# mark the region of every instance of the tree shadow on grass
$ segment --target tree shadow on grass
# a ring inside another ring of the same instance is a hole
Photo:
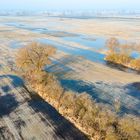
[[[136,82],[128,84],[124,87],[128,90],[128,94],[133,97],[140,100],[140,82]]]
[[[57,110],[55,109],[45,101],[42,99],[37,95],[35,95],[39,97],[37,98],[32,98],[28,103],[30,107],[32,107],[33,110],[37,113],[42,113],[42,116],[40,116],[41,118],[44,122],[45,124],[45,121],[47,126],[48,124],[48,120],[51,124],[55,129],[55,131],[54,129],[56,135],[62,137],[63,139],[72,140],[84,140],[88,139],[87,136],[86,136],[77,128],[70,122],[57,112]]]
[[[10,94],[14,92],[10,92],[14,89],[13,88],[21,86],[23,83],[23,81],[21,80],[22,79],[14,75],[0,75],[1,85],[0,84],[0,89],[2,93],[0,97],[0,117],[2,117],[8,115],[18,107],[19,105],[18,101],[17,101],[15,96],[13,95],[15,94]],[[12,83],[13,87],[12,89],[11,85]]]
[[[135,101],[137,100],[138,99],[139,101],[140,97],[140,90],[136,90],[135,87],[140,88],[140,84],[139,83],[135,83],[125,86],[126,87],[115,85],[116,84],[111,85],[106,83],[101,82],[97,82],[93,84],[94,83],[88,83],[84,81],[80,80],[66,79],[60,79],[61,84],[66,90],[70,90],[74,92],[79,93],[79,94],[85,92],[90,95],[91,95],[94,100],[98,103],[100,103],[108,105],[112,108],[109,108],[115,110],[114,106],[114,102],[118,96],[119,98],[120,103],[121,101],[120,115],[124,115],[125,113],[130,114],[136,115],[140,115],[139,109],[140,105],[140,101],[138,102]],[[131,101],[128,102],[129,97],[130,99],[129,95],[130,95],[136,98],[136,100],[135,99]],[[130,108],[129,105],[132,104],[132,105]],[[127,90],[124,89],[126,88]],[[121,93],[122,91],[122,95]],[[136,103],[136,105],[134,104]]]
[[[7,116],[8,115],[17,108],[18,104],[18,103],[13,95],[8,94],[6,95],[0,96],[0,117]]]
[[[19,77],[16,75],[0,75],[0,79],[5,78],[9,78],[11,80],[11,84],[15,87],[19,87],[24,85],[24,81]]]
[[[98,89],[93,85],[95,84],[88,83],[84,81],[80,80],[66,79],[61,79],[60,82],[63,87],[67,90],[70,90],[77,93],[81,93],[85,92],[92,96],[94,100],[95,98],[96,102],[109,104],[111,103],[106,100],[107,99],[100,98],[100,94],[101,96],[99,89]]]
[[[22,79],[14,75],[2,75],[0,78],[2,80],[4,78],[11,80],[7,83],[4,83],[4,86],[1,87],[2,91],[3,89],[3,94],[7,94],[5,95],[0,97],[0,117],[7,115],[8,115],[13,111],[15,110],[18,105],[18,103],[13,95],[11,95],[10,91],[12,90],[11,88],[21,87],[25,89],[27,94],[28,93],[29,93],[29,97],[26,101],[31,109],[32,109],[39,115],[41,119],[45,124],[46,126],[48,125],[52,125],[49,127],[53,127],[54,129],[55,134],[52,134],[54,137],[59,136],[64,139],[73,140],[85,140],[88,138],[84,134],[71,123],[61,115],[50,105],[36,94],[34,94],[36,96],[30,96],[34,93],[30,93],[30,90],[27,90],[24,85],[24,83]],[[18,121],[14,122],[17,128],[20,129],[21,126],[25,126],[26,125],[23,121],[19,119]],[[12,85],[13,87],[9,86]],[[24,90],[23,92],[25,92]]]
[[[131,97],[132,97],[133,100],[136,100],[136,102],[134,102],[134,104],[137,111],[138,109],[139,113],[138,114],[140,117],[140,111],[139,110],[140,108],[140,82],[136,82],[128,84],[125,86],[125,89],[127,89],[127,94]]]
[[[122,71],[129,73],[131,73],[140,74],[140,71],[138,71],[134,69],[127,67],[123,65],[111,62],[107,61],[105,62],[107,63],[105,63],[108,67]]]
[[[71,56],[72,55],[67,55],[69,56],[63,56],[65,57],[56,60],[52,60],[52,64],[48,66],[46,66],[45,70],[48,72],[50,72],[54,74],[58,77],[62,77],[66,74],[73,71],[73,69],[67,65],[74,62],[76,62],[76,58]]]

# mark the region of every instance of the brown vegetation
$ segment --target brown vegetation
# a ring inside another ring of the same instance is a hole
[[[20,50],[17,59],[17,66],[27,72],[29,70],[33,67],[34,71],[28,75],[25,76],[26,80],[30,83],[34,90],[44,99],[57,109],[61,114],[69,119],[92,139],[99,140],[138,140],[140,136],[140,119],[133,116],[131,116],[119,117],[117,114],[106,107],[96,103],[90,96],[86,93],[77,94],[71,91],[65,91],[61,86],[57,80],[57,78],[53,75],[44,71],[43,72],[43,68],[48,62],[49,51],[40,51],[39,48],[42,50],[41,46],[42,46],[40,43],[39,47],[35,43],[32,47],[33,43],[32,45],[24,48]],[[41,60],[35,57],[29,57],[35,52],[31,52],[32,48],[36,50],[42,61],[43,60],[45,60],[40,66],[36,65],[38,60]],[[118,104],[115,107],[116,111],[118,111],[120,106],[119,107]],[[31,62],[35,62],[35,65]],[[24,50],[22,55],[22,50]],[[128,61],[126,60],[122,59],[124,60],[122,61]],[[28,56],[27,58],[24,56]],[[35,70],[37,67],[37,71]],[[46,48],[43,49],[47,49],[47,46]],[[46,57],[47,55],[47,58],[43,58]],[[44,54],[47,53],[46,55]],[[23,63],[26,62],[25,64]]]
[[[136,70],[140,71],[140,59],[136,59],[131,57],[131,53],[134,47],[137,51],[139,50],[135,48],[137,48],[135,44],[120,44],[117,39],[113,38],[112,38],[108,40],[106,44],[106,45],[108,49],[108,53],[105,59],[106,61],[118,64],[123,65],[127,67],[129,67]]]
[[[121,54],[111,53],[107,55],[105,59],[108,61],[113,62],[119,64],[121,64],[127,66],[130,64],[131,60],[133,60],[133,58],[125,54]]]
[[[38,43],[34,42],[36,43],[32,43],[23,48],[20,49],[17,54],[16,62],[17,66],[25,72],[39,71],[43,70],[43,69],[46,64],[50,64],[51,62],[49,58],[51,56],[54,54],[55,54],[56,50],[54,47],[47,45]]]
[[[107,40],[106,45],[109,49],[109,50],[112,54],[112,52],[117,52],[119,50],[117,50],[119,45],[119,41],[115,38],[110,38],[112,39]]]
[[[130,66],[135,69],[139,71],[140,71],[140,59],[134,59],[130,62]]]

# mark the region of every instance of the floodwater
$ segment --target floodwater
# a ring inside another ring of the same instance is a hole
[[[38,27],[31,27],[33,26],[26,24],[28,23],[16,22],[7,22],[2,24],[12,27],[15,27],[21,29],[22,29],[36,33],[45,34],[46,34],[53,37],[59,38],[69,43],[70,45],[66,45],[57,41],[45,38],[40,38],[34,41],[40,42],[45,44],[49,44],[55,46],[57,49],[67,53],[71,55],[75,55],[83,57],[91,61],[109,66],[110,67],[121,70],[127,72],[134,72],[134,71],[128,68],[124,67],[118,67],[110,65],[108,65],[104,59],[106,55],[103,53],[101,52],[105,52],[107,51],[106,44],[107,38],[104,36],[90,35],[80,34],[76,34],[64,31],[54,30],[48,29],[50,28]],[[15,49],[16,48],[18,48],[23,46],[26,44],[16,41],[12,41],[10,44],[11,47]],[[133,51],[131,55],[131,56],[135,58],[139,58],[140,57],[140,53]],[[87,47],[87,49],[80,47],[73,47],[71,44],[71,42],[73,43],[77,43],[78,45],[82,45]],[[126,43],[126,41],[121,39],[120,40],[121,43]]]
[[[91,37],[84,35],[80,35],[80,36],[66,37],[63,38],[64,40],[69,41],[75,42],[80,44],[83,45],[87,46],[91,48],[92,48],[96,49],[94,50],[105,49],[105,46],[106,38],[94,36],[89,36]]]
[[[85,35],[74,34],[66,32],[58,31],[48,30],[50,29],[44,28],[37,28],[31,27],[25,24],[10,22],[12,23],[5,23],[5,25],[6,25],[22,29],[25,29],[30,31],[39,33],[44,34],[45,34],[56,37],[61,38],[65,41],[68,41],[75,42],[93,49],[94,50],[82,49],[83,48],[78,49],[74,47],[70,46],[67,46],[51,40],[47,39],[39,39],[34,41],[38,41],[42,43],[53,45],[59,50],[60,50],[73,55],[76,55],[84,57],[89,60],[100,63],[105,64],[105,63],[104,59],[105,55],[96,51],[96,50],[105,49],[105,45],[104,47],[105,42],[105,38],[98,38],[95,36],[90,37]],[[19,43],[21,42],[12,41],[10,46],[13,48],[18,48],[19,46],[23,46]]]
[[[48,44],[53,45],[59,50],[63,51],[72,55],[82,56],[83,57],[89,60],[100,63],[105,64],[105,63],[104,59],[105,55],[100,53],[84,49],[80,48],[75,48],[71,46],[69,46],[63,45],[53,41],[46,39],[38,39],[39,42]]]
[[[104,48],[105,50],[105,43],[107,39],[105,36],[87,35],[71,33],[69,32],[56,30],[52,30],[47,27],[39,27],[41,26],[36,27],[32,26],[32,25],[25,22],[18,21],[20,22],[14,21],[7,21],[0,23],[11,27],[15,27],[20,29],[24,29],[30,31],[38,33],[45,34],[56,37],[61,38],[62,38],[66,41],[70,41],[74,42],[90,47],[94,47],[96,49],[102,49]],[[120,40],[121,42],[125,42],[125,40]]]
[[[31,27],[33,26],[26,24],[28,23],[16,22],[7,22],[5,23],[2,24],[12,27],[16,27],[17,28],[26,30],[37,33],[46,34],[50,36],[51,36],[63,39],[64,41],[77,43],[80,45],[86,46],[87,48],[91,48],[89,49],[93,51],[91,51],[84,49],[79,49],[79,54],[75,48],[75,52],[71,45],[72,50],[70,49],[69,48],[69,53],[77,55],[81,55],[81,56],[85,57],[85,52],[87,57],[87,59],[97,62],[103,63],[104,60],[103,59],[105,55],[101,53],[107,51],[107,49],[105,45],[108,38],[104,37],[106,36],[102,36],[90,35],[76,34],[68,32],[56,30],[51,30],[47,28],[37,27]],[[49,43],[54,45],[59,49],[68,53],[68,49],[63,47],[68,47],[66,46],[60,45],[60,43],[46,39],[40,39],[41,42],[45,43]],[[139,58],[140,57],[140,53],[133,51],[131,55],[131,56],[135,58]],[[12,45],[13,48],[15,48],[19,42],[17,44],[15,41]],[[126,43],[126,41],[120,39],[121,44],[122,43]],[[93,59],[93,56],[94,57],[95,59],[96,56],[97,60]],[[95,55],[95,57],[90,54],[93,53],[93,55]],[[13,44],[15,43],[15,45]]]
[[[51,37],[47,38],[37,38],[36,39],[31,41],[37,41],[42,43],[49,44],[54,46],[59,50],[67,53],[71,55],[74,55],[83,57],[91,61],[105,65],[107,64],[104,60],[105,55],[103,52],[107,50],[106,46],[105,48],[105,45],[107,38],[104,36],[91,35],[71,33],[71,32],[59,30],[60,29],[53,29],[46,26],[41,27],[43,26],[38,25],[36,26],[32,26],[32,23],[28,25],[28,22],[24,22],[18,21],[20,22],[11,21],[13,22],[7,21],[9,22],[4,22],[0,23],[5,25],[9,27],[13,27],[18,29],[22,29],[31,32],[39,34],[45,34]],[[94,83],[96,84],[90,86],[89,83],[82,83],[73,79],[71,80],[61,79],[61,84],[67,89],[73,90],[79,93],[84,92],[84,91],[93,96],[93,98],[100,102],[112,104],[115,98],[119,96],[120,96],[121,101],[124,105],[124,107],[126,107],[122,109],[127,111],[124,112],[131,112],[135,114],[140,114],[139,110],[140,104],[139,95],[139,91],[135,89],[131,89],[133,85],[129,85],[126,87],[121,87],[123,86],[119,84],[117,85],[112,83],[107,85],[106,83],[102,82]],[[14,48],[15,49],[23,46],[27,43],[30,43],[28,42],[22,42],[16,40],[16,39],[11,41],[10,42],[10,47]],[[132,54],[133,57],[139,57],[140,55],[139,53],[134,51]],[[128,104],[133,107],[128,110],[125,110]],[[78,47],[73,46],[72,43],[77,43]],[[122,69],[129,72],[131,72],[126,68]],[[51,38],[57,38],[55,41]],[[59,39],[61,39],[61,42],[59,42]],[[80,45],[84,46],[86,47],[81,47]],[[67,44],[62,42],[67,42]],[[64,75],[63,71],[62,72]]]

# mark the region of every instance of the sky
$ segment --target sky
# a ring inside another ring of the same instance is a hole
[[[140,10],[140,0],[0,0],[0,10],[20,10],[18,9],[25,10],[89,10],[100,10],[107,9],[116,10],[120,9],[129,10]]]

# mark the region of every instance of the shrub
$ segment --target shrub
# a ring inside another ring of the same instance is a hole
[[[76,94],[71,91],[66,91],[62,97],[60,101],[60,107],[63,113],[65,114],[65,112],[68,116],[72,116],[73,115],[74,105],[75,107],[75,102]]]
[[[128,64],[129,66],[129,64],[133,58],[126,54],[119,54],[115,53],[111,53],[107,55],[105,59],[105,60],[110,62],[119,64],[127,66]]]
[[[130,64],[130,65],[132,68],[137,70],[140,71],[140,59],[133,59]]]
[[[56,50],[53,46],[46,45],[34,42],[35,43],[32,43],[23,48],[19,49],[18,54],[17,52],[16,63],[17,67],[23,70],[23,72],[38,71],[39,71],[43,70],[44,66],[51,63],[50,59],[48,58],[51,56],[54,54],[55,54]]]
[[[120,140],[120,139],[116,132],[114,127],[112,126],[111,126],[107,129],[106,134],[105,140]]]
[[[125,54],[121,54],[117,57],[119,57],[118,63],[121,64],[128,65],[132,59],[129,55]]]
[[[111,38],[107,40],[106,45],[106,46],[109,50],[109,51],[113,53],[114,52],[118,52],[119,41],[115,38]]]
[[[126,43],[120,44],[119,40],[115,38],[111,38],[106,41],[106,46],[108,49],[110,53],[115,53],[122,54],[120,53],[130,55],[131,53],[134,49],[136,45],[133,43]],[[135,50],[137,50],[136,48]]]
[[[47,74],[47,76],[45,80],[43,82],[44,86],[43,84],[44,90],[44,94],[49,97],[49,98],[54,100],[54,101],[58,102],[59,99],[63,91],[63,89],[58,81],[55,76],[51,75],[52,74]]]
[[[81,93],[83,94],[78,94],[75,100],[74,114],[73,115],[77,118],[81,119],[84,115],[86,112],[89,105],[90,105],[91,99],[90,95],[89,95],[86,93]]]
[[[119,122],[118,129],[119,134],[121,139],[124,139],[133,140],[131,139],[135,140],[139,140],[140,136],[140,119],[133,116],[128,115],[123,117],[122,117]]]

